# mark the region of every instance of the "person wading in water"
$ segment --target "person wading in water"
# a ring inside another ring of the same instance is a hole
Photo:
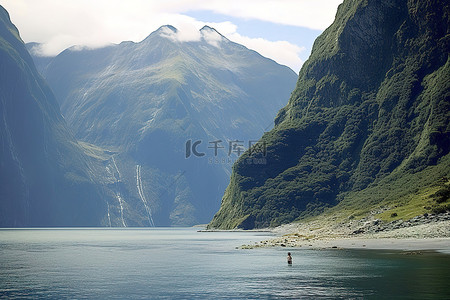
[[[292,257],[290,252],[288,252],[287,261],[288,265],[292,265]]]

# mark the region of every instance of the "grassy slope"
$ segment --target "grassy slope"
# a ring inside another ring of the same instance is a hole
[[[376,217],[384,221],[391,221],[399,219],[408,220],[415,216],[427,213],[438,213],[450,209],[450,202],[447,195],[444,202],[438,195],[438,194],[449,190],[450,162],[450,156],[446,155],[437,165],[430,166],[419,172],[415,173],[408,173],[392,174],[384,178],[377,183],[363,190],[354,192],[349,192],[344,195],[344,199],[336,206],[328,209],[319,217],[326,218],[339,216],[337,221],[342,221],[346,219],[361,219],[367,215],[372,211],[379,211]]]

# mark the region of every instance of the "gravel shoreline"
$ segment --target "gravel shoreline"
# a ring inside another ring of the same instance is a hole
[[[316,220],[305,223],[292,223],[271,229],[278,237],[258,242],[254,244],[241,246],[240,249],[249,249],[265,247],[281,247],[318,249],[329,248],[347,248],[406,250],[435,250],[450,254],[450,214],[449,212],[437,215],[424,214],[405,221],[401,220],[386,222],[370,217],[359,220],[349,220],[342,222],[336,222],[332,220]]]

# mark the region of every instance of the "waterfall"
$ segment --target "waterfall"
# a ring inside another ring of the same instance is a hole
[[[140,165],[136,165],[136,182],[138,193],[142,201],[147,212],[149,222],[151,227],[155,227],[155,225],[152,216],[152,212],[149,206],[148,207],[147,199],[146,199],[144,194],[142,181],[141,178],[141,167]]]

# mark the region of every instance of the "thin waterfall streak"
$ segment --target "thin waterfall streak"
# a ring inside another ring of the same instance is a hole
[[[149,222],[151,227],[155,227],[154,221],[152,216],[152,212],[149,206],[144,194],[142,181],[141,176],[141,167],[140,165],[136,165],[136,182],[138,193],[141,199],[147,212]]]
[[[123,227],[127,227],[127,226],[124,219],[124,215],[123,200],[120,195],[120,193],[117,193],[116,196],[118,200],[120,207],[121,214],[121,218],[123,226]]]
[[[107,214],[109,223],[109,227],[112,227],[110,213],[110,206],[108,202],[107,203]]]

